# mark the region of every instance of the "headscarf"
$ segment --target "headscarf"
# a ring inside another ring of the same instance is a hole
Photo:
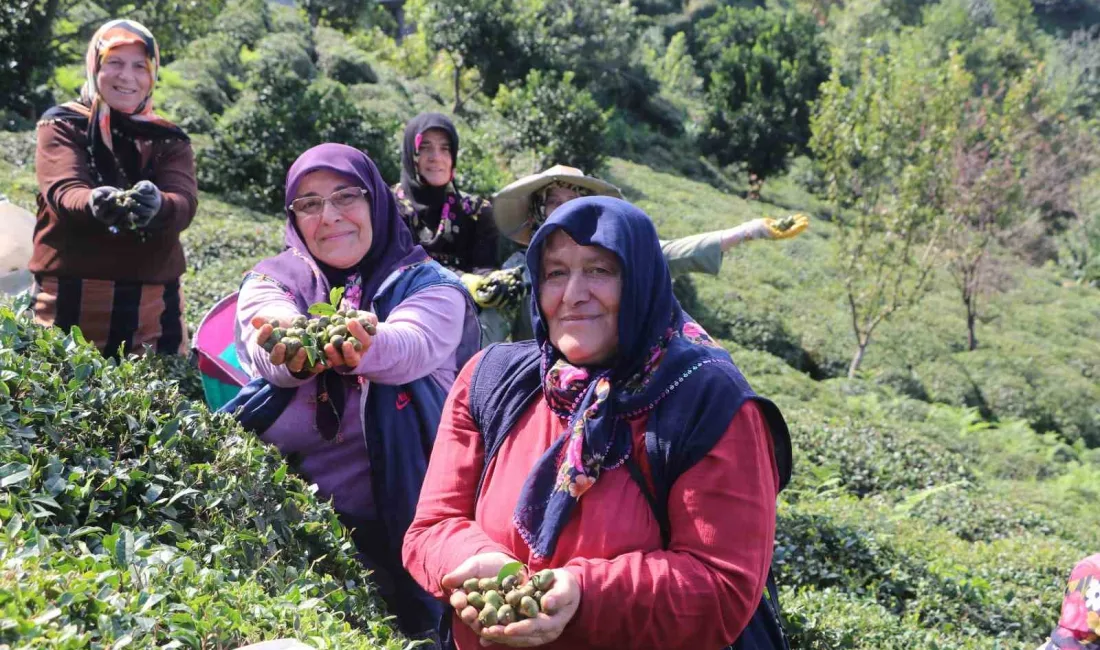
[[[1041,650],[1100,650],[1100,554],[1095,554],[1079,562],[1070,574],[1063,602],[1060,619],[1049,640]]]
[[[524,485],[512,520],[534,554],[546,558],[552,555],[559,535],[578,499],[596,482],[603,471],[623,464],[631,456],[632,444],[628,420],[643,416],[662,404],[662,418],[686,429],[684,436],[719,438],[741,405],[734,400],[713,399],[713,390],[750,391],[727,353],[711,341],[704,331],[684,313],[672,292],[671,277],[652,222],[644,212],[623,200],[607,197],[573,199],[558,209],[535,235],[526,255],[533,286],[531,310],[536,341],[541,351],[542,390],[549,407],[568,420],[567,434],[558,439],[536,463]],[[550,235],[561,228],[579,245],[603,247],[617,255],[622,271],[622,286],[618,318],[618,347],[615,357],[606,368],[572,366],[552,344],[538,303],[543,246]]]
[[[427,260],[427,252],[412,242],[411,235],[399,217],[394,196],[369,157],[360,150],[343,144],[327,143],[308,149],[290,166],[286,181],[286,202],[285,251],[256,265],[250,275],[273,281],[284,289],[295,301],[302,314],[315,302],[328,302],[330,288],[341,283],[345,288],[341,308],[368,308],[385,279],[399,268]],[[311,255],[296,225],[290,203],[296,198],[299,185],[306,175],[317,170],[326,170],[342,175],[367,191],[371,209],[372,243],[364,258],[350,270],[333,269]],[[348,379],[331,371],[325,371],[318,382],[319,396],[326,393],[331,409],[318,408],[318,428],[329,439],[338,428],[346,393],[341,384]]]
[[[458,133],[452,121],[443,114],[432,112],[418,114],[406,124],[403,141],[402,156],[401,187],[406,198],[411,202],[419,217],[430,229],[435,230],[443,217],[444,210],[453,210],[456,206],[447,202],[448,194],[458,194],[454,181],[454,171],[457,166],[459,143]],[[452,177],[450,183],[442,187],[429,185],[421,179],[417,165],[420,146],[425,133],[431,129],[439,129],[447,135],[450,144],[452,164]]]
[[[569,190],[577,194],[579,198],[590,196],[594,193],[589,189],[576,184],[566,182],[566,181],[557,180],[552,182],[537,192],[533,193],[531,203],[531,212],[532,232],[537,231],[540,226],[545,223],[547,217],[545,209],[546,203],[550,193],[557,188],[561,188]]]
[[[151,141],[166,139],[188,140],[186,134],[177,126],[154,112],[152,95],[158,76],[160,59],[159,48],[151,32],[141,24],[131,20],[112,20],[100,27],[90,40],[85,58],[86,76],[79,101],[65,103],[52,109],[42,116],[44,120],[57,119],[75,121],[86,129],[93,168],[98,181],[103,184],[127,187],[148,176],[147,169],[152,157]],[[134,44],[144,46],[150,79],[149,92],[133,114],[126,114],[112,109],[103,98],[97,85],[97,76],[104,60],[113,48]]]

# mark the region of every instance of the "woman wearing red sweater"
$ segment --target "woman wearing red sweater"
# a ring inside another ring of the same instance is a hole
[[[448,397],[415,518],[405,537],[403,560],[412,577],[437,598],[447,598],[469,577],[493,577],[506,562],[521,560],[531,572],[552,568],[556,577],[537,618],[482,629],[475,610],[459,597],[450,624],[458,650],[478,648],[485,643],[558,648],[784,648],[769,571],[775,526],[775,498],[790,473],[789,434],[775,405],[754,395],[726,352],[714,344],[678,306],[653,224],[643,212],[619,199],[595,197],[573,200],[554,213],[533,239],[526,258],[533,282],[535,341],[493,346],[465,366]]]

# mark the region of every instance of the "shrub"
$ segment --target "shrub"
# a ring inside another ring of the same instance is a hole
[[[501,87],[493,103],[515,132],[517,149],[531,151],[535,154],[537,168],[544,169],[556,163],[577,167],[590,174],[598,173],[604,164],[606,157],[604,146],[609,115],[601,110],[589,92],[574,85],[572,71],[562,75],[534,70],[527,75],[524,85],[514,89]]]
[[[284,204],[284,183],[286,171],[295,159],[310,147],[326,142],[341,142],[367,151],[387,179],[396,179],[398,165],[388,139],[398,125],[363,112],[352,103],[343,84],[324,78],[311,82],[313,67],[303,42],[292,35],[271,35],[262,40],[248,62],[247,94],[219,120],[212,145],[200,152],[197,167],[202,188],[222,192],[262,210],[281,211]]]
[[[0,555],[6,569],[0,580],[6,624],[0,634],[0,643],[64,648],[121,646],[151,648],[173,643],[193,647],[231,647],[272,636],[323,635],[329,647],[400,647],[397,635],[381,622],[379,606],[352,554],[353,547],[329,506],[316,501],[308,484],[290,473],[276,451],[243,431],[228,416],[211,414],[200,404],[183,399],[175,382],[166,378],[158,361],[108,361],[78,335],[34,325],[29,317],[0,306],[0,423],[7,432],[0,440],[0,520]]]
[[[318,27],[314,33],[318,58],[317,65],[325,75],[339,82],[350,85],[361,83],[377,83],[378,78],[371,66],[367,53],[350,44],[342,33],[330,28]]]

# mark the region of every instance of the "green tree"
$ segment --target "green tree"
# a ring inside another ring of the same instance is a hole
[[[601,109],[590,93],[574,84],[574,74],[567,72],[560,76],[556,73],[533,70],[527,76],[524,85],[514,89],[502,87],[493,102],[494,106],[510,124],[515,135],[517,147],[533,152],[535,159],[535,168],[541,169],[554,164],[564,164],[577,167],[587,172],[598,172],[605,162],[604,145],[606,137],[608,114]]]
[[[972,80],[958,54],[939,65],[929,62],[934,56],[919,40],[909,39],[890,55],[865,55],[858,83],[846,84],[835,70],[824,86],[812,123],[811,147],[821,166],[831,200],[841,209],[837,222],[841,230],[836,261],[844,284],[856,346],[849,368],[849,376],[855,376],[878,325],[922,299],[937,261],[937,240],[943,229],[942,207],[948,181],[948,159],[958,131],[959,109],[966,101]]]
[[[1032,71],[1004,92],[984,94],[965,103],[948,170],[952,178],[945,197],[944,209],[949,221],[945,240],[948,266],[957,286],[966,312],[968,350],[978,347],[976,328],[985,294],[1001,285],[997,251],[1024,252],[1047,234],[1049,220],[1073,213],[1081,182],[1095,164],[1092,142],[1071,121],[1047,109],[1037,69]]]
[[[219,118],[211,146],[200,151],[197,167],[202,188],[223,193],[263,209],[277,211],[283,207],[283,190],[286,171],[296,158],[308,148],[324,142],[341,142],[367,151],[387,179],[396,180],[398,167],[390,146],[390,136],[399,126],[392,120],[384,120],[363,111],[350,100],[344,85],[330,79],[318,78],[305,43],[299,34],[275,33],[262,39],[254,52],[245,56],[248,69],[245,91],[233,107]]]
[[[24,122],[32,122],[50,101],[45,86],[55,66],[55,50],[41,46],[50,40],[53,24],[59,9],[59,0],[28,0],[20,2],[5,2],[0,9],[0,88],[5,89],[0,98],[0,128],[14,128],[20,125],[15,118],[20,118]]]
[[[517,41],[516,5],[512,0],[425,0],[416,20],[426,32],[429,47],[447,54],[453,66],[453,112],[460,112],[463,105],[462,78],[464,70],[477,69],[481,77],[481,88],[488,94],[494,92],[500,84],[511,78],[521,78],[525,72],[528,58]]]
[[[802,150],[810,138],[810,105],[816,99],[819,85],[828,77],[821,38],[814,20],[801,12],[724,7],[700,25],[700,57],[706,81],[708,110],[701,143],[704,152],[715,156],[722,165],[742,161],[750,172],[762,177],[785,169],[789,154]]]

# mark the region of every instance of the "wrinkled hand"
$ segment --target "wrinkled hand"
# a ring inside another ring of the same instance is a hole
[[[581,596],[580,584],[570,571],[562,569],[554,569],[555,579],[554,584],[542,598],[543,610],[534,618],[512,623],[506,626],[496,625],[481,629],[479,633],[484,646],[493,643],[516,647],[532,647],[547,644],[559,638],[566,626],[575,615],[579,607]],[[461,617],[466,621],[465,610]],[[467,610],[475,609],[467,606]]]
[[[285,365],[290,372],[296,375],[300,375],[304,373],[311,375],[320,373],[327,368],[320,362],[315,363],[312,368],[307,368],[307,355],[305,349],[298,349],[291,359],[287,359],[285,343],[279,342],[272,349],[269,354],[269,360],[274,365]],[[255,342],[261,348],[270,336],[274,328],[272,320],[261,316],[257,316],[252,319],[251,324],[257,331]],[[290,321],[274,321],[277,326],[286,328],[290,326]]]
[[[153,182],[146,180],[141,180],[132,189],[132,196],[136,205],[130,210],[135,216],[134,224],[137,228],[146,228],[158,213],[163,203],[163,195]]]
[[[799,213],[780,219],[764,219],[767,231],[767,237],[773,239],[786,239],[795,237],[804,231],[809,226],[809,220],[806,215]]]
[[[504,565],[517,560],[503,552],[489,552],[476,555],[467,559],[452,571],[443,577],[441,585],[445,593],[460,588],[464,581],[470,578],[483,578],[496,576]],[[451,605],[459,615],[460,619],[478,634],[482,629],[478,619],[479,612],[475,607],[467,605],[465,594],[461,592],[452,594]]]
[[[121,189],[110,186],[101,186],[92,190],[89,199],[89,206],[92,217],[108,226],[114,226],[128,214],[129,210],[119,205],[117,201]]]
[[[357,367],[372,344],[373,338],[357,319],[348,319],[346,326],[349,333],[362,344],[361,350],[355,350],[353,343],[349,340],[345,340],[339,350],[331,343],[325,344],[324,351],[330,367],[348,367],[353,368]],[[376,329],[378,325],[378,318],[374,313],[365,311],[359,313],[371,322]]]

